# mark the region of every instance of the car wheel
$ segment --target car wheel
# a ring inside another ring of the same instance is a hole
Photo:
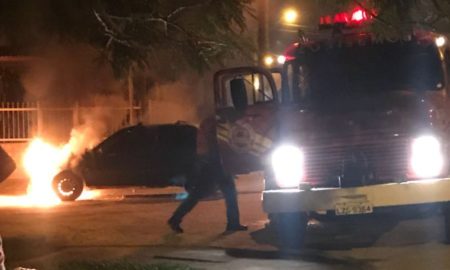
[[[282,213],[272,214],[269,216],[270,222],[270,226],[274,229],[277,236],[278,246],[282,249],[290,248],[297,249],[302,248],[304,244],[308,220],[307,214],[302,212],[298,212],[296,213]]]
[[[53,189],[59,198],[63,201],[73,201],[77,199],[81,194],[83,190],[84,186],[83,180],[71,171],[69,170],[65,170],[56,175],[53,179],[52,185]]]

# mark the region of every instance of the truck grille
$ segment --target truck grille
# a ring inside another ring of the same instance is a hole
[[[360,134],[356,137],[354,136],[333,138],[331,143],[327,138],[317,139],[315,145],[304,148],[305,156],[305,168],[307,181],[316,186],[338,185],[338,177],[342,175],[343,162],[350,157],[353,153],[358,153],[363,156],[374,175],[376,182],[384,182],[401,179],[405,178],[408,172],[409,152],[410,141],[407,136],[403,136],[399,134],[379,134],[375,136],[370,134]]]

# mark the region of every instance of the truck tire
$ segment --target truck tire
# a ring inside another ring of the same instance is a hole
[[[278,213],[269,215],[270,222],[270,226],[274,229],[277,236],[278,244],[279,248],[284,249],[299,249],[303,247],[307,229],[308,217],[306,213],[300,212],[294,213]]]
[[[69,170],[65,170],[57,174],[53,179],[52,186],[54,191],[57,195],[62,201],[73,201],[77,199],[82,193],[84,186],[83,180],[78,176]]]
[[[444,216],[444,226],[446,237],[446,243],[449,244],[450,244],[450,202],[445,202],[442,207],[442,211]]]

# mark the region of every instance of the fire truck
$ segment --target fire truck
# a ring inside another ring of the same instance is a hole
[[[450,193],[449,139],[450,117],[449,91],[445,58],[445,38],[430,32],[416,32],[404,37],[392,39],[381,39],[360,29],[361,24],[369,23],[371,16],[360,10],[322,18],[318,33],[302,35],[286,52],[286,61],[283,66],[281,87],[277,85],[269,71],[256,67],[243,67],[219,71],[214,78],[217,131],[217,142],[225,169],[237,175],[258,170],[264,171],[265,190],[262,195],[263,210],[269,215],[270,227],[276,228],[281,243],[300,245],[304,239],[308,222],[312,218],[320,220],[377,215],[386,211],[434,205],[444,215],[447,240],[450,240]]]

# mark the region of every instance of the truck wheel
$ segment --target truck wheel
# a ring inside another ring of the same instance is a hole
[[[442,207],[442,211],[444,216],[444,225],[446,237],[446,243],[449,244],[450,244],[450,202],[446,202],[448,203],[444,203]]]
[[[277,236],[278,242],[278,246],[282,249],[287,248],[291,248],[295,249],[302,248],[304,243],[306,233],[308,218],[307,214],[302,212],[296,213],[283,213],[271,214],[269,217],[271,226],[275,231]]]
[[[77,199],[81,194],[83,190],[84,186],[83,180],[71,171],[69,170],[65,170],[56,175],[53,179],[52,186],[54,191],[57,195],[62,201],[73,201]]]

